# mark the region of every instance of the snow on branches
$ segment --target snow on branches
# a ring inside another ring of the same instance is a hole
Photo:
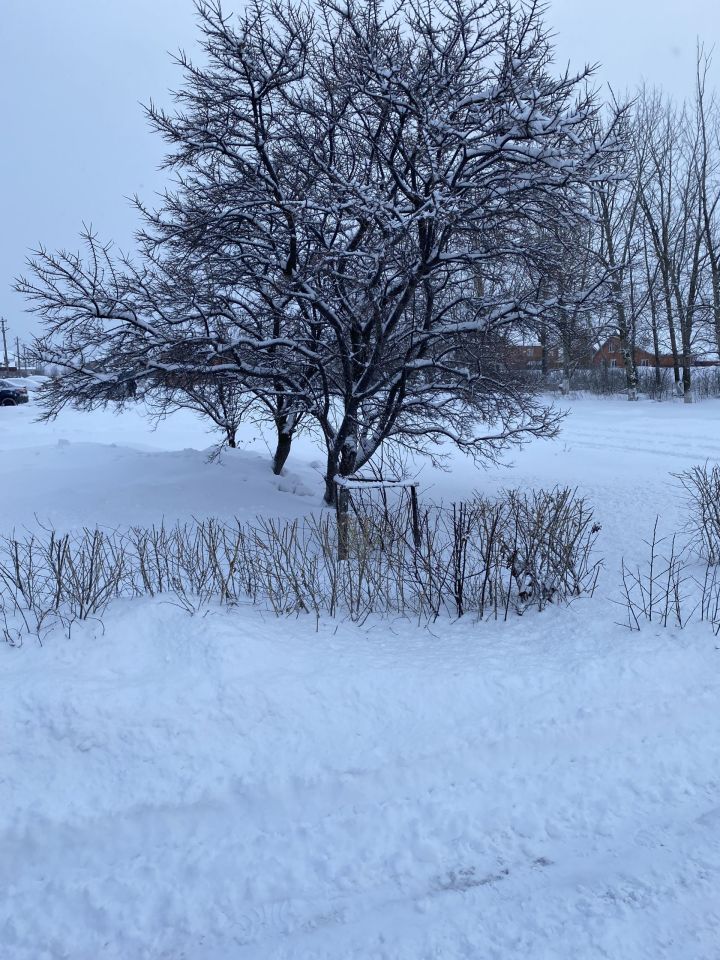
[[[197,4],[203,49],[198,62],[179,57],[184,80],[171,113],[149,106],[149,121],[170,145],[166,164],[176,178],[156,211],[143,205],[138,264],[112,265],[109,251],[88,235],[88,260],[39,251],[31,279],[19,283],[47,324],[39,353],[64,371],[46,390],[51,408],[66,402],[105,402],[131,392],[171,395],[223,377],[275,423],[279,439],[274,468],[281,470],[296,428],[308,422],[323,436],[327,451],[327,499],[334,497],[336,475],[351,476],[387,442],[434,453],[448,440],[477,456],[494,458],[510,444],[555,431],[558,415],[534,400],[506,365],[507,346],[525,326],[559,310],[542,279],[556,273],[562,245],[544,242],[548,234],[573,235],[587,222],[595,189],[616,148],[612,123],[598,138],[597,105],[583,75],[553,74],[552,53],[539,4],[520,5],[507,0],[455,0],[431,4],[403,0],[389,8],[375,2],[256,0],[236,18],[227,18],[215,0]]]

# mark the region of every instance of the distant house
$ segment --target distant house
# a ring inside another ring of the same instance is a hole
[[[592,360],[593,366],[606,366],[612,368],[625,366],[620,345],[620,339],[616,336],[611,336],[595,353]],[[634,353],[635,365],[639,367],[655,367],[656,363],[655,354],[636,346]],[[694,355],[690,357],[691,367],[712,367],[719,366],[720,362],[717,358],[707,357],[701,358]],[[661,368],[672,368],[674,364],[673,356],[668,354],[659,354],[657,365]]]
[[[597,350],[579,343],[574,345],[575,369],[583,369],[603,367],[610,369],[623,369],[624,365],[620,337],[611,335]],[[507,344],[504,350],[505,361],[510,368],[519,371],[530,371],[543,369],[543,346],[538,344],[523,345],[519,344]],[[560,346],[546,347],[545,369],[549,371],[563,369]],[[656,368],[655,354],[636,346],[634,352],[635,365],[639,368]],[[702,358],[691,356],[692,367],[720,367],[720,359],[709,357]],[[657,365],[661,368],[673,368],[674,364],[673,356],[669,354],[659,354]]]
[[[543,364],[543,345],[526,345],[510,344],[505,349],[505,361],[510,368],[523,371],[540,370]],[[561,368],[560,352],[558,347],[548,347],[547,351],[546,360],[547,369],[557,369]]]
[[[507,344],[504,350],[505,361],[511,369],[519,371],[539,371],[544,368],[548,371],[563,370],[563,357],[561,347],[557,345],[543,347],[539,344],[524,345],[520,344]],[[578,339],[572,342],[571,351],[571,366],[575,369],[588,367],[593,354],[593,346],[585,339]],[[543,364],[543,356],[545,352],[545,360]]]
[[[605,366],[611,368],[624,368],[624,361],[621,346],[621,342],[619,336],[611,336],[605,342],[594,354],[592,360],[592,365],[596,367]],[[636,346],[634,352],[635,366],[640,367],[656,367],[656,360],[654,354]],[[661,354],[658,359],[658,366],[668,368],[673,367],[673,356]]]

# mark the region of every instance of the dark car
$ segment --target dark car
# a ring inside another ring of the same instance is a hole
[[[5,406],[13,406],[23,403],[27,403],[29,400],[28,392],[26,387],[19,387],[6,380],[0,379],[0,405]]]

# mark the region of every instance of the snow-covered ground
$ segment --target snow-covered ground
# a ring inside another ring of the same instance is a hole
[[[656,513],[667,530],[682,529],[685,511],[673,472],[720,455],[720,403],[662,404],[575,400],[559,441],[534,444],[514,457],[514,465],[481,472],[459,459],[445,475],[426,466],[420,476],[426,496],[446,500],[510,485],[574,484],[596,505],[606,566],[595,598],[506,623],[440,622],[427,629],[401,621],[360,627],[301,618],[280,620],[253,608],[189,616],[171,604],[151,600],[116,603],[103,622],[15,649],[0,645],[0,959],[5,960],[322,960],[600,960],[717,960],[720,953],[720,642],[701,624],[681,632],[650,627],[635,635],[616,625],[620,556],[641,560]],[[299,515],[320,507],[322,458],[308,439],[299,442],[283,479],[270,476],[264,442],[250,431],[218,464],[206,462],[211,438],[196,418],[178,415],[152,431],[138,413],[66,414],[50,425],[34,424],[32,406],[0,410],[0,532],[47,521],[62,529],[88,524],[120,525],[198,516]]]

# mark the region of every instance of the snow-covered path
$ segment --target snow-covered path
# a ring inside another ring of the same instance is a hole
[[[118,604],[104,622],[18,649],[0,646],[0,959],[5,960],[443,960],[601,960],[718,960],[720,953],[720,643],[709,630],[627,632],[614,624],[618,556],[634,552],[659,511],[670,530],[682,523],[682,506],[670,472],[719,454],[720,405],[637,405],[579,402],[558,444],[537,444],[517,457],[515,467],[474,474],[464,465],[446,475],[426,474],[428,488],[446,498],[509,484],[575,483],[598,507],[608,565],[596,599],[503,624],[441,623],[426,631],[404,622],[355,626],[276,619],[249,608],[190,617],[170,604],[152,600]],[[204,463],[202,430],[187,421],[148,437],[136,420],[73,419],[46,427],[2,418],[17,430],[3,434],[1,528],[30,521],[33,502],[59,523],[111,523],[229,511],[243,489],[239,510],[293,515],[316,506],[312,449],[302,447],[287,479],[267,486],[259,458],[244,450],[220,466]]]

